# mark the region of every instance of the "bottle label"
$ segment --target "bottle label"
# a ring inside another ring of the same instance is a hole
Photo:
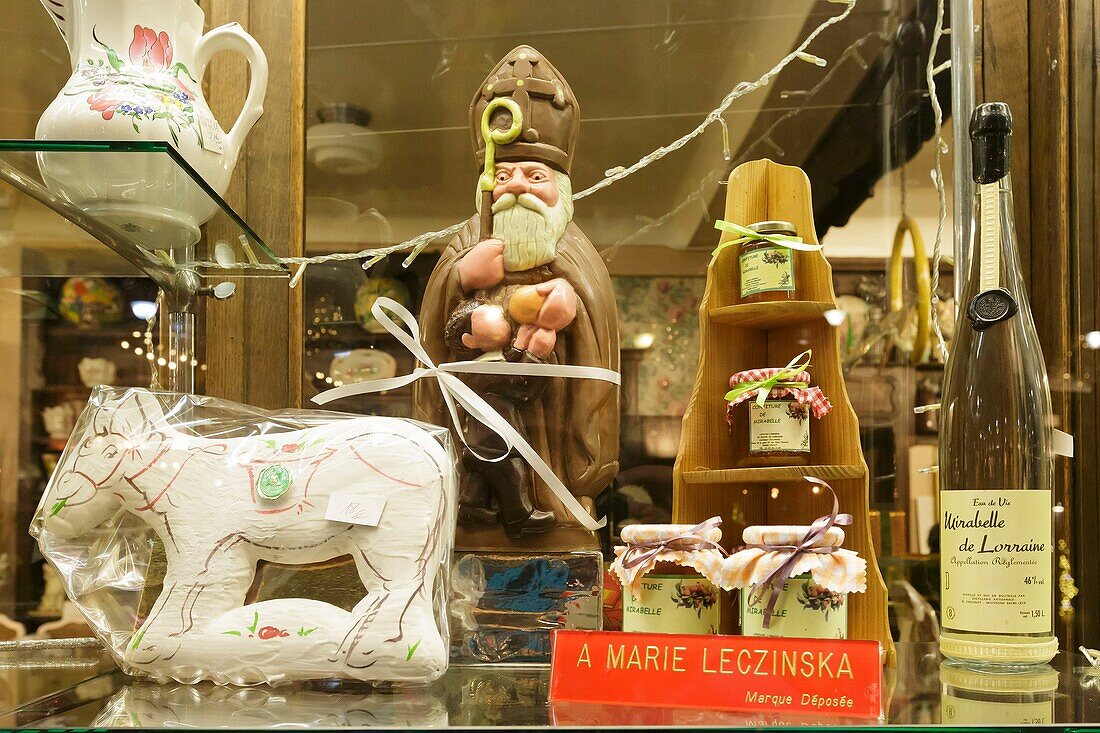
[[[749,444],[750,453],[789,452],[810,452],[810,407],[791,400],[768,400],[761,406],[754,401],[750,403],[750,427]]]
[[[719,589],[703,576],[645,575],[639,582],[639,589],[636,595],[624,587],[623,631],[661,633],[718,634],[720,615]]]
[[[763,247],[742,253],[739,258],[741,293],[742,299],[763,292],[795,290],[794,267],[794,253],[789,248],[777,247]]]
[[[1053,709],[1053,698],[1044,701],[1026,702],[1016,702],[1007,695],[1005,701],[967,699],[966,697],[958,697],[945,693],[941,700],[941,720],[942,724],[987,726],[994,725],[1049,725],[1054,722]]]
[[[1012,634],[1047,633],[1052,630],[1052,549],[1051,492],[1047,490],[950,490],[940,492],[941,514],[941,579],[943,627],[953,630]]]

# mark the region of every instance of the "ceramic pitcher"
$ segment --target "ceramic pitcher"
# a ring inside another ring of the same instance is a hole
[[[268,78],[267,59],[257,42],[236,23],[226,24],[203,35],[204,13],[194,0],[40,0],[66,40],[74,73],[38,122],[36,137],[41,140],[128,140],[169,142],[217,194],[224,194],[247,135],[262,113]],[[162,154],[101,154],[40,153],[39,168],[51,191],[129,233],[144,234],[160,248],[192,243],[199,238],[198,227],[212,217],[217,207]],[[226,133],[212,115],[202,92],[201,82],[211,58],[222,51],[240,51],[250,63],[250,87],[239,117]]]

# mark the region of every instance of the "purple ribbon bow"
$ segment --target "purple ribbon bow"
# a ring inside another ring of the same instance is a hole
[[[768,599],[764,614],[764,628],[770,628],[773,612],[780,593],[791,576],[794,568],[801,556],[805,554],[832,554],[838,547],[813,547],[814,543],[821,538],[834,526],[847,526],[853,523],[852,514],[839,514],[839,502],[836,493],[828,483],[814,477],[804,476],[804,479],[813,484],[825,487],[833,495],[833,508],[830,514],[820,517],[813,522],[809,530],[797,545],[783,545],[759,544],[746,546],[746,548],[789,553],[785,561],[763,579],[752,586],[747,600],[749,606],[756,606],[763,600],[764,594],[768,591]]]
[[[689,551],[713,549],[725,555],[725,549],[719,544],[700,535],[721,525],[721,517],[712,517],[678,535],[663,539],[628,544],[620,559],[620,564],[625,571],[643,565],[662,551]]]

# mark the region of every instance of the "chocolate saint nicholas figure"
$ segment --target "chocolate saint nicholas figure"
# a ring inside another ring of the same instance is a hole
[[[490,146],[491,181],[477,191],[478,210],[491,200],[492,235],[482,236],[481,216],[474,215],[445,250],[427,285],[419,322],[427,351],[436,362],[476,359],[534,364],[540,363],[619,368],[619,346],[616,305],[610,277],[595,248],[572,221],[573,208],[570,172],[580,121],[577,102],[564,78],[542,55],[529,46],[520,46],[506,55],[486,78],[471,104],[470,121],[479,164],[485,167],[486,143],[481,125],[488,106],[488,131],[512,131],[511,141]],[[551,377],[481,376],[463,378],[525,437],[575,497],[594,497],[610,484],[618,469],[619,411],[617,387],[600,381]],[[542,532],[578,523],[515,451],[508,453],[502,440],[474,419],[464,416],[461,427],[472,450],[464,450],[460,519],[463,523],[500,524],[511,539]],[[418,418],[445,425],[447,414],[435,385],[417,385]]]

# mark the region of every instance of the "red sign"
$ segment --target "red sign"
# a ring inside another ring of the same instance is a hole
[[[561,630],[553,632],[550,701],[568,702],[782,712],[845,717],[879,717],[881,713],[881,648],[877,642],[867,641],[634,633]]]

